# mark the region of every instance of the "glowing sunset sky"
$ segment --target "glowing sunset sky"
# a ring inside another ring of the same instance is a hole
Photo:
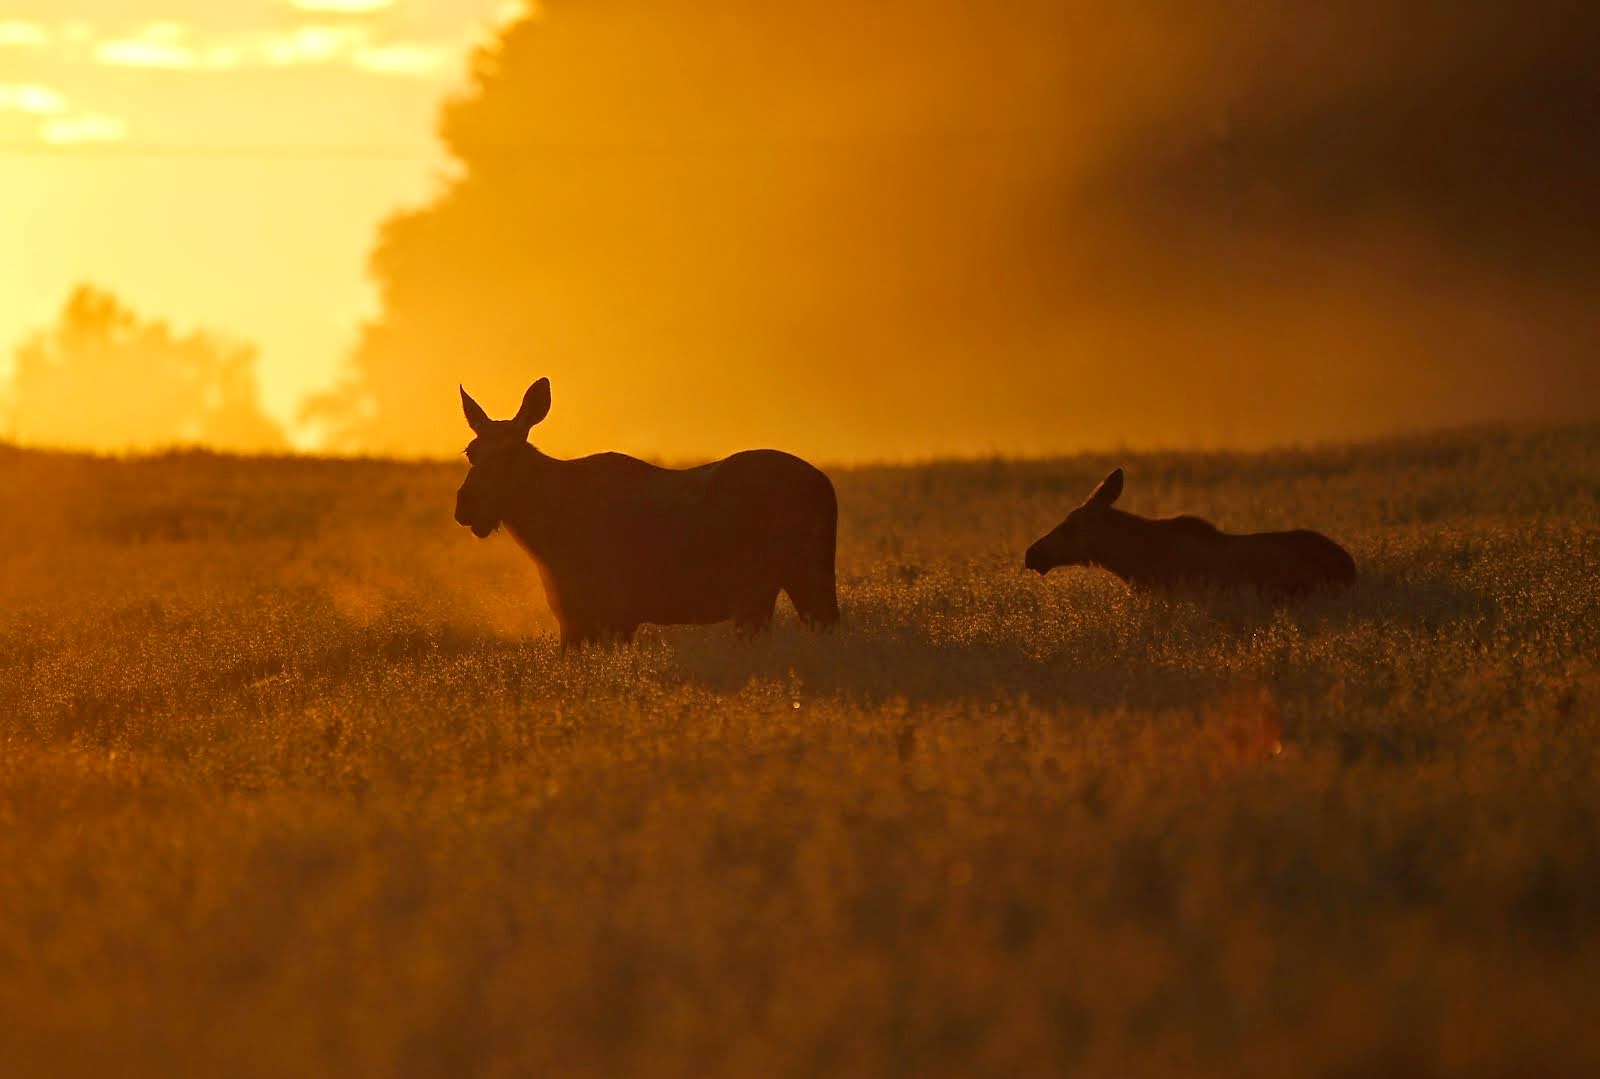
[[[503,0],[12,0],[0,16],[0,294],[0,373],[8,369],[13,347],[27,331],[51,321],[73,284],[88,280],[112,289],[141,313],[237,335],[261,346],[263,392],[268,409],[288,422],[303,395],[332,381],[357,324],[373,305],[364,265],[379,221],[396,207],[426,199],[444,162],[431,135],[440,101],[461,84],[469,50],[489,29],[522,9]]]
[[[1128,446],[1240,447],[1358,439],[1455,425],[1600,417],[1600,317],[1595,308],[1600,91],[1588,45],[1600,30],[1600,9],[1581,0],[1549,0],[1535,18],[1514,7],[1411,0],[1220,0],[1215,4],[884,0],[729,6],[694,0],[550,0],[530,24],[505,0],[12,0],[0,15],[0,373],[28,330],[49,324],[76,283],[105,287],[142,315],[255,343],[265,408],[290,428],[310,397],[330,449],[442,456],[459,450],[458,381],[504,409],[540,374],[556,383],[553,453],[614,449],[686,459],[769,443],[828,459],[893,459]],[[460,161],[448,162],[437,137],[442,104],[465,93],[472,46],[501,37],[496,60],[446,124]],[[387,307],[380,315],[368,263],[375,249]],[[13,404],[0,437],[29,438]]]

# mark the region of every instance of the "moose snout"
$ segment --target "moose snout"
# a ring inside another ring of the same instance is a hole
[[[1025,568],[1036,572],[1042,575],[1047,573],[1051,566],[1047,557],[1041,549],[1039,543],[1035,543],[1026,552],[1024,562]]]
[[[486,538],[494,531],[496,522],[490,521],[485,521],[483,513],[475,513],[469,508],[466,491],[462,490],[458,492],[454,519],[458,525],[469,527],[475,536],[481,539]]]

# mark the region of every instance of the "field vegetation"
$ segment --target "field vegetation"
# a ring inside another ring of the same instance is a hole
[[[560,654],[532,565],[505,535],[480,544],[450,519],[464,464],[172,455],[116,460],[0,449],[0,1054],[9,1075],[1009,1074],[1287,1076],[1600,1075],[1600,427],[1480,431],[1345,448],[1246,455],[1150,454],[838,469],[843,626],[830,636],[804,632],[785,606],[771,635],[746,643],[729,628],[645,630],[637,647]],[[1150,598],[1090,570],[1026,574],[1021,554],[1117,463],[1128,468],[1123,508],[1152,515],[1195,511],[1232,530],[1314,526],[1348,546],[1362,570],[1355,589],[1279,610],[1250,597]]]

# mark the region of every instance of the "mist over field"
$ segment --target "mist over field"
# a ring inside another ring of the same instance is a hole
[[[1593,427],[1480,432],[1311,452],[1131,455],[838,470],[842,627],[827,636],[802,631],[785,608],[771,636],[743,642],[727,627],[644,630],[637,646],[560,654],[532,564],[505,535],[480,543],[448,520],[462,465],[177,454],[123,461],[0,450],[0,942],[0,1053],[12,1074],[677,1074],[828,1073],[1160,1075],[1589,1074],[1600,1064],[1591,1018],[1600,1002],[1600,798],[1594,782],[1600,702],[1600,432]],[[1134,593],[1096,570],[1025,573],[1021,553],[1116,464],[1127,467],[1126,508],[1151,515],[1199,511],[1229,529],[1317,527],[1348,546],[1362,572],[1354,590],[1279,609],[1244,594],[1194,600]]]
[[[769,444],[838,460],[1141,445],[1218,447],[1322,442],[1496,420],[1591,416],[1600,397],[1593,192],[1600,177],[1600,88],[1584,43],[1599,29],[1592,6],[1364,2],[1316,8],[1276,0],[1219,4],[813,5],[731,14],[686,2],[551,5],[480,59],[473,88],[445,110],[440,132],[462,172],[431,205],[391,218],[372,258],[385,305],[355,353],[352,383],[322,414],[348,444],[446,451],[460,438],[441,402],[457,382],[509,404],[532,377],[552,376],[561,425],[545,435],[557,451],[615,445],[682,458]]]

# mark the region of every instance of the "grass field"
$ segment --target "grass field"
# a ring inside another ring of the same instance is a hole
[[[0,1069],[9,1075],[1009,1074],[1288,1076],[1600,1075],[1600,427],[1453,435],[1345,449],[1253,455],[1146,455],[838,470],[843,628],[820,638],[798,628],[786,605],[771,636],[746,644],[726,628],[643,631],[638,647],[560,656],[533,567],[506,536],[479,543],[450,520],[463,465],[171,455],[123,462],[0,449]],[[1123,508],[1150,514],[1196,511],[1231,529],[1313,526],[1346,543],[1364,574],[1355,591],[1279,611],[1239,595],[1202,602],[1142,597],[1091,571],[1025,574],[1021,553],[1118,462],[1129,469]]]

